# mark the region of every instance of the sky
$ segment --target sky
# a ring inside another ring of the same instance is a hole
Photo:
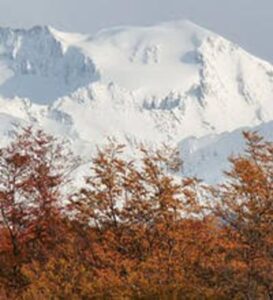
[[[187,19],[199,25],[207,28],[235,42],[247,50],[255,55],[273,62],[273,43],[272,39],[273,25],[273,0],[161,0],[0,0],[0,26],[19,27],[24,27],[28,28],[35,25],[50,25],[59,30],[94,34],[100,29],[114,26],[129,25],[150,25],[162,22],[180,19]]]

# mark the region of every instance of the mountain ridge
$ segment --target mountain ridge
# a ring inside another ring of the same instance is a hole
[[[273,65],[253,56],[241,48],[218,35],[187,21],[175,21],[147,27],[119,27],[103,30],[92,36],[73,33],[64,33],[48,26],[36,26],[30,29],[20,29],[0,28],[0,113],[5,114],[5,124],[8,124],[6,115],[20,122],[41,127],[50,132],[70,139],[74,148],[84,152],[86,157],[92,153],[95,144],[103,144],[108,136],[115,136],[121,141],[132,145],[138,142],[143,142],[149,145],[158,145],[165,142],[175,145],[183,145],[182,141],[192,136],[198,139],[235,131],[245,127],[255,127],[273,120]]]

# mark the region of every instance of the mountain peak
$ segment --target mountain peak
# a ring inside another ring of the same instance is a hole
[[[0,36],[2,35],[12,34],[16,36],[35,35],[39,35],[43,34],[44,35],[48,35],[52,34],[52,30],[54,30],[51,26],[43,25],[35,25],[35,26],[28,28],[20,28],[4,27],[0,27]]]
[[[66,95],[91,82],[97,77],[95,67],[90,59],[83,54],[80,48],[75,45],[70,45],[66,35],[65,38],[62,33],[49,26],[35,26],[29,29],[22,29],[0,28],[0,47],[1,51],[0,60],[0,96],[7,98],[13,98],[17,96],[24,98],[29,98],[31,102],[43,104],[50,104],[59,98]]]
[[[178,20],[145,27],[118,27],[102,30],[92,37],[80,34],[65,33],[48,26],[38,26],[28,29],[0,29],[0,95],[4,104],[0,106],[0,113],[9,114],[13,117],[33,120],[43,127],[66,133],[78,142],[99,143],[107,136],[117,136],[129,141],[143,141],[151,143],[164,142],[177,143],[190,136],[200,137],[234,130],[246,126],[255,126],[273,119],[272,101],[273,87],[273,67],[268,63],[256,58],[237,46],[223,38],[186,20]],[[18,101],[26,98],[23,105],[16,109]],[[7,99],[17,98],[16,102]],[[17,112],[24,110],[24,115]]]
[[[175,20],[160,22],[158,23],[153,25],[152,27],[161,27],[183,29],[187,29],[193,31],[200,31],[212,34],[214,34],[204,27],[201,26],[187,19],[177,19]]]
[[[54,28],[48,25],[36,25],[26,30],[26,32],[31,32],[36,33],[40,34],[38,33],[43,33],[50,34],[52,29]]]

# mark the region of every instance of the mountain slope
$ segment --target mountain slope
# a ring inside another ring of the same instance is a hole
[[[186,21],[161,24],[149,27],[123,27],[104,30],[92,37],[78,34],[62,33],[50,27],[35,27],[29,30],[0,29],[0,122],[6,124],[3,134],[8,135],[8,124],[15,122],[31,123],[42,127],[50,132],[68,137],[72,142],[75,151],[79,151],[84,157],[88,157],[97,143],[103,143],[108,136],[115,136],[120,140],[132,144],[139,142],[155,145],[165,142],[184,147],[187,160],[194,164],[200,160],[200,152],[192,151],[190,147],[200,147],[188,142],[190,137],[202,138],[198,144],[202,146],[204,139],[212,148],[218,138],[209,139],[205,137],[224,133],[231,138],[224,139],[225,155],[229,153],[230,145],[233,135],[228,133],[243,127],[253,127],[273,120],[273,66],[249,54],[238,46],[215,34]],[[189,174],[193,173],[205,177],[203,171],[187,169]],[[213,160],[207,160],[202,170],[209,167]],[[219,172],[215,170],[211,178],[215,179]]]
[[[227,132],[220,134],[210,135],[200,138],[188,138],[183,140],[179,145],[184,163],[184,174],[201,178],[207,183],[214,184],[223,180],[224,178],[223,171],[228,171],[231,165],[228,161],[227,158],[232,155],[236,155],[244,151],[245,147],[244,139],[242,137],[242,130],[247,131],[251,130],[259,132],[264,138],[270,141],[273,141],[273,121],[266,123],[264,123],[256,127],[247,127],[238,129],[232,132]]]

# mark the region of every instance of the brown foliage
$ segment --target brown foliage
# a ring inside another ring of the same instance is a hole
[[[221,237],[225,244],[225,248],[226,264],[222,270],[227,273],[224,279],[224,284],[230,295],[240,295],[244,299],[273,299],[273,185],[273,143],[266,142],[256,133],[244,133],[247,143],[247,149],[245,155],[231,158],[232,170],[227,173],[229,179],[226,184],[212,190],[217,204],[212,209],[214,213],[222,222],[222,228]]]
[[[0,155],[0,226],[1,230],[0,257],[1,268],[0,273],[0,282],[2,281],[13,291],[19,290],[24,288],[29,285],[29,280],[22,270],[23,265],[31,263],[35,259],[41,262],[46,259],[46,252],[58,242],[58,238],[56,232],[59,223],[60,208],[59,203],[60,189],[61,185],[65,179],[65,172],[68,166],[64,158],[64,150],[56,141],[53,137],[47,135],[41,131],[35,131],[30,128],[25,128],[21,133],[17,134],[16,139],[8,147],[1,150]]]
[[[92,162],[90,172],[84,188],[69,197],[69,205],[60,191],[68,168],[72,166],[64,149],[51,137],[42,132],[25,129],[8,148],[2,149],[0,157],[0,188],[0,299],[273,299],[273,251],[273,204],[272,200],[273,186],[273,144],[265,141],[255,133],[245,133],[247,148],[245,155],[231,158],[232,167],[225,184],[215,187],[202,187],[198,180],[190,178],[180,179],[174,175],[181,166],[178,153],[164,146],[159,152],[140,148],[141,160],[129,162],[124,155],[124,147],[112,142],[98,153]],[[209,196],[209,205],[205,205],[205,197]]]

